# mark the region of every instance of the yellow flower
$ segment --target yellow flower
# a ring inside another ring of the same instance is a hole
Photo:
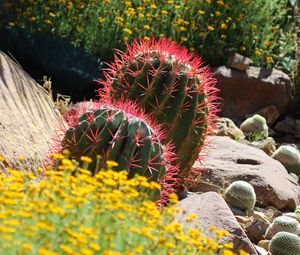
[[[55,17],[56,15],[52,12],[50,12],[49,15],[51,17]]]
[[[200,10],[197,12],[201,15],[205,14],[205,11],[201,10]]]
[[[184,219],[188,222],[190,222],[196,220],[198,217],[199,216],[195,214],[191,214],[189,215]]]
[[[215,14],[216,16],[220,16],[221,14],[221,12],[220,11],[216,11]]]
[[[180,9],[182,7],[179,5],[175,5],[175,7],[174,5],[175,9]]]
[[[92,161],[92,159],[90,157],[82,156],[80,158],[81,161],[87,163],[91,163]]]
[[[209,31],[213,31],[214,29],[214,27],[209,25],[207,28]]]
[[[13,22],[8,22],[8,26],[13,27],[15,26],[15,23]]]
[[[210,4],[211,2],[211,0],[205,0],[206,3]]]
[[[257,56],[261,56],[262,55],[262,51],[260,50],[256,50],[255,53]]]
[[[150,30],[151,27],[149,25],[145,25],[142,27],[146,30]]]
[[[131,6],[133,4],[129,1],[125,1],[125,6]]]
[[[98,16],[98,21],[100,24],[104,24],[106,20],[105,18],[99,17]]]
[[[220,28],[224,30],[227,29],[227,25],[225,23],[221,23]]]
[[[223,6],[224,4],[224,2],[220,0],[216,2],[218,3],[216,4]]]
[[[268,41],[265,41],[264,44],[267,48],[269,46],[272,45],[272,42]]]
[[[273,58],[271,56],[267,56],[269,57],[266,57],[266,61],[269,63],[272,63],[273,62]]]

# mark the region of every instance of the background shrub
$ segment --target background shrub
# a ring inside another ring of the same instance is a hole
[[[100,55],[107,60],[112,59],[112,48],[124,49],[126,40],[130,42],[134,38],[140,38],[149,39],[153,34],[156,38],[166,37],[181,43],[192,51],[197,51],[204,59],[208,63],[214,66],[224,64],[231,52],[237,52],[252,58],[255,65],[267,67],[275,67],[291,73],[295,65],[294,56],[295,41],[293,32],[292,19],[288,14],[287,0],[185,0],[178,1],[174,0],[105,0],[101,1],[89,0],[32,0],[28,1],[16,0],[9,4],[10,13],[6,18],[4,23],[10,26],[18,26],[30,29],[32,31],[45,31],[70,41],[75,45],[84,47],[89,52]]]

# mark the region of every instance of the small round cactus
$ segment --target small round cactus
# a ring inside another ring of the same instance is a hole
[[[241,124],[240,128],[244,133],[246,137],[247,138],[253,141],[263,140],[264,139],[268,137],[268,127],[265,118],[258,114],[256,114],[251,117],[247,119]]]
[[[286,232],[279,232],[274,236],[270,242],[269,247],[269,252],[273,255],[299,255],[300,253],[300,237],[295,234],[290,233]]]
[[[254,206],[256,202],[256,195],[253,187],[248,182],[242,181],[235,181],[226,189],[224,198],[227,203],[239,209],[243,210],[252,209]]]
[[[279,216],[274,219],[272,223],[268,228],[265,235],[265,238],[269,240],[276,234],[279,232],[287,232],[295,234],[298,234],[299,228],[299,224],[297,220],[293,218],[286,216]]]
[[[290,172],[300,175],[300,154],[298,150],[294,147],[290,145],[282,145],[275,151],[271,157],[277,160],[283,165],[284,165],[286,169]]]

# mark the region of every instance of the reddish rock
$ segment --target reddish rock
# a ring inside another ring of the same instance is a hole
[[[187,227],[193,227],[202,228],[207,236],[209,236],[212,234],[206,229],[210,226],[214,226],[220,229],[225,229],[232,235],[224,237],[223,242],[232,242],[234,245],[234,251],[237,252],[241,249],[251,254],[257,254],[255,249],[251,242],[247,237],[244,231],[241,227],[233,214],[222,197],[222,196],[215,192],[208,192],[201,194],[192,194],[187,197],[179,202],[177,206],[182,209],[183,212],[179,213],[177,217],[177,220]],[[198,215],[198,219],[191,222],[187,222],[183,219],[190,214],[194,214]]]
[[[208,148],[208,154],[201,163],[195,163],[194,167],[204,169],[201,178],[205,181],[225,188],[234,181],[241,180],[247,181],[254,187],[257,197],[258,205],[268,206],[269,205],[273,206],[279,209],[285,209],[294,210],[299,203],[300,197],[300,188],[297,182],[289,175],[287,171],[281,163],[273,159],[259,149],[239,143],[227,137],[217,137],[209,137],[212,140]],[[197,189],[192,189],[195,191],[201,191],[201,185],[198,185]]]
[[[220,115],[228,118],[241,120],[245,119],[245,115],[255,113],[261,109],[271,105],[275,106],[280,114],[284,113],[291,102],[292,96],[292,84],[290,78],[284,73],[278,70],[273,69],[271,70],[255,67],[250,67],[244,72],[228,68],[223,66],[214,69],[215,77],[217,80],[217,86],[220,90],[219,95],[222,99],[220,107],[222,111],[221,111]]]

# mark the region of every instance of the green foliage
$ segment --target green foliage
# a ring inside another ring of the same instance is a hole
[[[211,233],[215,238],[206,238],[200,230],[193,228],[186,228],[176,221],[177,207],[172,206],[159,210],[154,202],[149,199],[146,190],[158,190],[159,184],[152,182],[148,182],[146,177],[139,176],[129,180],[126,172],[117,172],[112,170],[100,171],[94,176],[87,170],[78,166],[80,162],[74,162],[60,154],[54,155],[57,160],[57,168],[49,168],[44,173],[40,168],[37,176],[17,170],[6,169],[6,174],[0,173],[0,254],[5,255],[100,255],[135,255],[144,254],[163,255],[167,254],[182,255],[221,255],[226,254],[233,255],[229,244],[224,245],[220,244],[222,235],[227,233],[223,230],[216,230]],[[184,220],[189,221],[195,220],[195,215],[190,215]],[[172,203],[178,202],[177,196],[173,194]]]
[[[17,0],[9,4],[10,15],[4,19],[4,23],[13,26],[25,27],[33,31],[46,31],[67,40],[78,46],[82,46],[90,52],[105,56],[112,57],[112,48],[124,49],[126,40],[131,42],[133,38],[149,38],[153,35],[157,38],[165,37],[181,43],[192,51],[198,51],[210,65],[217,65],[224,64],[231,52],[237,52],[252,58],[257,66],[275,67],[291,73],[295,66],[294,54],[295,44],[292,22],[287,0],[259,0],[255,1],[243,0],[181,0],[134,0],[130,1],[122,0],[105,0],[101,1],[85,0],[74,2],[69,1],[37,0],[29,1]]]
[[[298,234],[299,230],[299,224],[297,220],[293,218],[286,216],[279,216],[274,219],[272,223],[268,228],[266,232],[265,237],[267,239],[272,239],[274,235],[278,233],[278,232],[282,232],[282,231],[291,233]]]
[[[234,207],[235,207],[242,210],[252,209],[254,206],[256,202],[256,195],[254,190],[252,186],[248,182],[242,181],[236,181],[231,184],[228,187],[225,191],[224,197],[225,201]]]
[[[272,255],[296,255],[300,254],[300,237],[294,234],[286,232],[278,232],[272,239],[269,245],[269,251],[270,251]]]

